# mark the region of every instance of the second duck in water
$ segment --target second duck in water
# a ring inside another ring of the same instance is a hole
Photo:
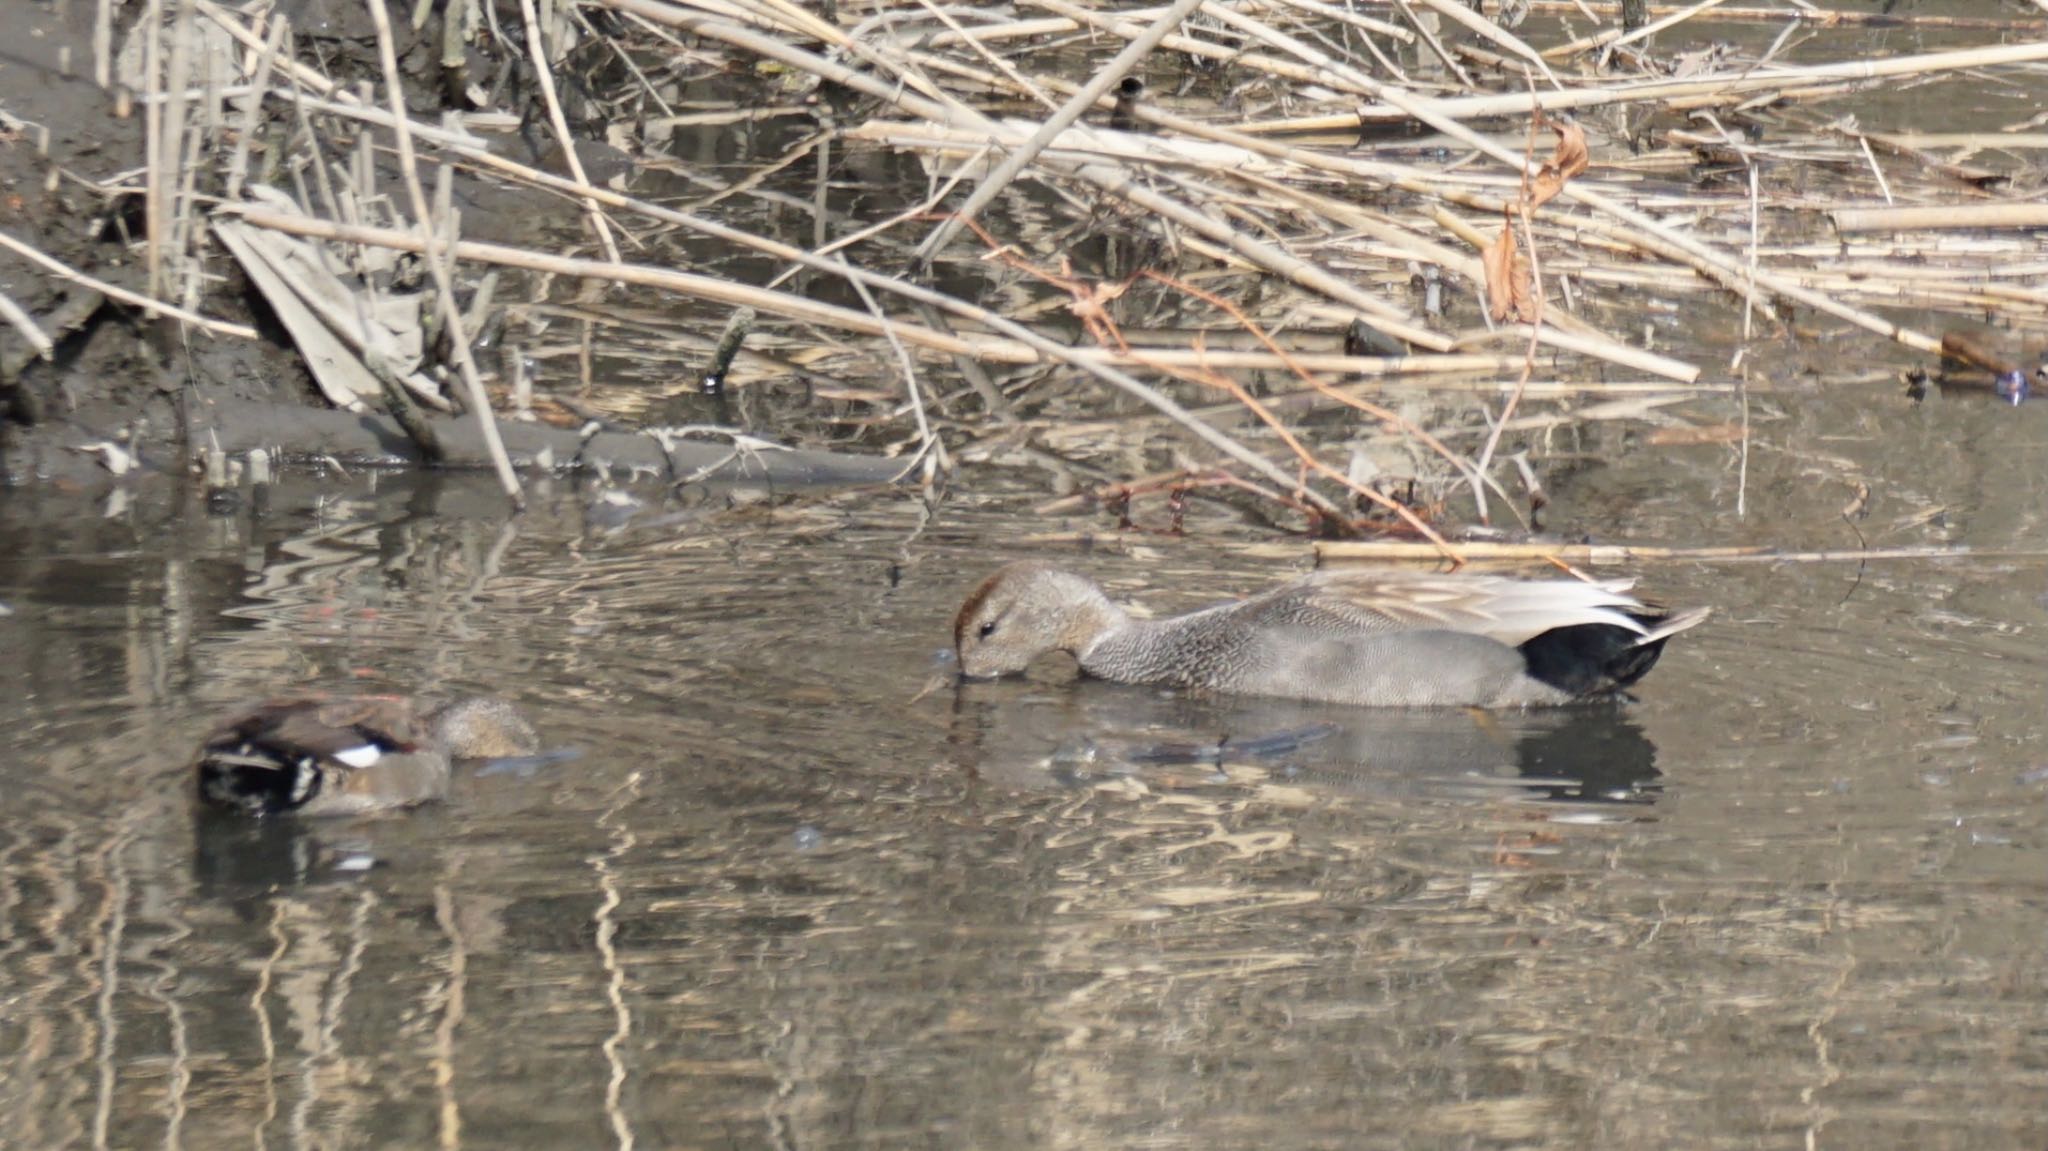
[[[258,816],[290,812],[307,816],[357,815],[438,800],[450,789],[451,760],[533,755],[539,740],[529,722],[509,702],[487,697],[469,697],[426,713],[405,697],[370,696],[342,699],[303,698],[274,701],[231,717],[206,739],[195,758],[199,795],[213,806]]]
[[[1314,572],[1250,599],[1162,620],[1134,620],[1087,578],[1038,561],[1004,566],[970,593],[955,619],[955,647],[963,675],[985,678],[1021,671],[1038,656],[1054,651],[1071,652],[1087,675],[1124,683],[1169,685],[1353,705],[1516,707],[1558,705],[1620,694],[1655,665],[1666,639],[1705,620],[1708,608],[1673,613],[1630,597],[1628,581],[1525,580],[1485,575],[1447,575],[1392,569],[1336,569]]]

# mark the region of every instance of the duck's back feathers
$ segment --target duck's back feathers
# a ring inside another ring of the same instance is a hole
[[[1313,625],[1319,618],[1335,626],[1367,632],[1448,631],[1478,635],[1515,647],[1554,629],[1586,625],[1608,626],[1638,637],[1646,631],[1637,614],[1653,610],[1627,594],[1630,581],[1524,580],[1487,575],[1449,575],[1393,569],[1338,568],[1319,571],[1245,602],[1244,610],[1274,617],[1275,622]]]
[[[1382,665],[1376,674],[1391,673],[1387,683],[1370,682],[1362,669],[1336,676],[1337,684],[1306,674],[1303,684],[1285,683],[1285,694],[1334,698],[1351,702],[1431,702],[1468,695],[1503,704],[1557,703],[1619,694],[1654,667],[1666,639],[1705,620],[1706,608],[1677,614],[1628,594],[1633,581],[1591,581],[1567,578],[1528,580],[1481,574],[1440,574],[1399,569],[1337,568],[1318,571],[1223,610],[1236,626],[1281,639],[1282,650],[1314,652],[1315,636],[1357,643],[1372,637],[1374,661]],[[1471,637],[1501,645],[1502,654],[1518,653],[1525,669],[1495,687],[1503,665],[1483,647],[1455,637]]]

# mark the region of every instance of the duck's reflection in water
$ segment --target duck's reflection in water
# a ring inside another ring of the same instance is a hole
[[[1020,787],[1081,786],[1118,775],[1175,780],[1184,786],[1208,778],[1219,784],[1253,778],[1360,796],[1458,795],[1600,805],[1652,803],[1660,790],[1655,747],[1621,706],[1605,705],[1525,711],[1345,708],[1261,698],[1204,696],[1090,682],[1046,687],[967,684],[955,694],[951,756],[988,779]]]

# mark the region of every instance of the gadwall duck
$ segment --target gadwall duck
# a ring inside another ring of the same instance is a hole
[[[231,718],[204,741],[194,762],[200,797],[209,804],[258,816],[290,811],[307,816],[354,815],[441,799],[450,787],[450,760],[533,755],[539,741],[530,723],[508,702],[484,697],[465,698],[423,714],[411,700],[399,697],[363,697],[337,700],[297,699],[270,702]]]
[[[983,678],[1021,671],[1036,657],[1058,649],[1075,655],[1084,674],[1123,683],[1160,684],[1351,705],[1516,707],[1556,705],[1619,694],[1654,666],[1666,639],[1705,620],[1708,609],[1672,613],[1628,596],[1629,581],[1526,580],[1484,575],[1444,575],[1392,569],[1338,569],[1314,572],[1247,600],[1162,620],[1132,619],[1087,578],[1041,562],[1020,562],[998,570],[968,596],[955,619],[955,647],[962,675]]]

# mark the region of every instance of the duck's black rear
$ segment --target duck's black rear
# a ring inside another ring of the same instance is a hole
[[[1578,698],[1595,698],[1620,693],[1650,671],[1659,659],[1667,636],[1659,636],[1644,643],[1643,636],[1624,627],[1602,624],[1584,624],[1550,630],[1519,645],[1532,677]],[[1666,618],[1660,614],[1630,613],[1630,617],[1654,631]]]
[[[221,738],[203,747],[196,766],[201,799],[218,806],[237,809],[256,815],[274,814],[302,806],[321,790],[322,769],[315,755],[254,740]]]

